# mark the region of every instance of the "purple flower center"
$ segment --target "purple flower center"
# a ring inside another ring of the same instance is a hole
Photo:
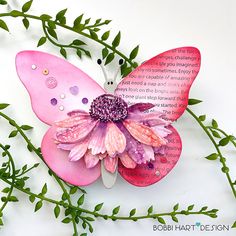
[[[91,104],[91,105],[89,113],[92,118],[98,119],[103,122],[107,122],[111,121],[116,122],[123,120],[127,117],[128,113],[128,106],[126,102],[122,99],[119,97],[109,94],[105,94],[95,98]]]

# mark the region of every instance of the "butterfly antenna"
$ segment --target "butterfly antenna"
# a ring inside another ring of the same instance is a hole
[[[121,68],[119,67],[116,73],[115,72],[114,80],[115,82],[118,76],[121,71]],[[123,59],[120,59],[119,61],[119,65],[121,66],[123,63],[124,62]]]
[[[108,77],[104,67],[102,64],[102,60],[100,59],[97,60],[98,66],[99,64],[101,68],[104,75],[106,81],[108,81]]]

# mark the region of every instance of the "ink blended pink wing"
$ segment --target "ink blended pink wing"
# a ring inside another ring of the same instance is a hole
[[[184,112],[188,104],[189,91],[191,86],[199,71],[201,58],[199,50],[193,47],[183,47],[167,51],[147,61],[137,68],[121,81],[116,90],[115,94],[122,97],[129,105],[136,103],[151,103],[155,104],[155,108],[152,110],[164,112],[166,119],[173,121],[177,120]],[[177,132],[173,127],[169,127],[173,133],[167,136],[168,141],[169,141],[163,156],[162,154],[156,155],[155,161],[146,165],[146,164],[139,165],[134,169],[127,169],[119,162],[119,172],[123,178],[132,184],[138,186],[147,186],[158,181],[168,174],[178,161],[180,156],[182,147],[180,138]]]
[[[40,120],[49,125],[52,125],[56,121],[62,120],[67,117],[67,113],[76,110],[83,110],[88,111],[92,100],[105,92],[96,82],[78,68],[62,59],[46,53],[34,51],[24,51],[17,54],[16,59],[16,66],[18,75],[30,95],[32,107],[35,113]],[[52,126],[47,132],[44,137],[41,146],[43,157],[47,165],[62,179],[74,185],[87,185],[97,180],[100,176],[100,163],[93,168],[89,169],[85,167],[84,159],[74,162],[69,161],[68,156],[68,152],[58,149],[54,141],[55,128]]]

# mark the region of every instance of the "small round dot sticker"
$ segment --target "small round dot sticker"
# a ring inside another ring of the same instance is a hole
[[[83,98],[82,101],[83,104],[87,104],[88,103],[88,99],[87,98]]]
[[[62,111],[64,110],[64,106],[60,105],[62,106],[59,106],[59,110]]]
[[[34,64],[31,66],[32,70],[36,70],[37,68],[38,67]]]
[[[48,69],[44,69],[42,73],[45,75],[48,75],[49,74],[49,70]]]
[[[61,94],[60,97],[61,99],[65,99],[66,95],[65,94]]]

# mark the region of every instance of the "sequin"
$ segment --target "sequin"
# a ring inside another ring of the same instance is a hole
[[[83,104],[87,104],[88,103],[88,99],[87,98],[83,98],[82,101]]]
[[[66,95],[65,97],[65,94],[61,94],[60,97],[61,99],[65,99]]]
[[[59,106],[59,110],[62,111],[64,110],[64,106],[60,105],[62,106]]]
[[[51,105],[56,106],[57,104],[57,99],[56,98],[52,98],[50,102],[51,102]]]
[[[42,73],[45,75],[48,75],[49,74],[49,70],[48,69],[44,69]]]

